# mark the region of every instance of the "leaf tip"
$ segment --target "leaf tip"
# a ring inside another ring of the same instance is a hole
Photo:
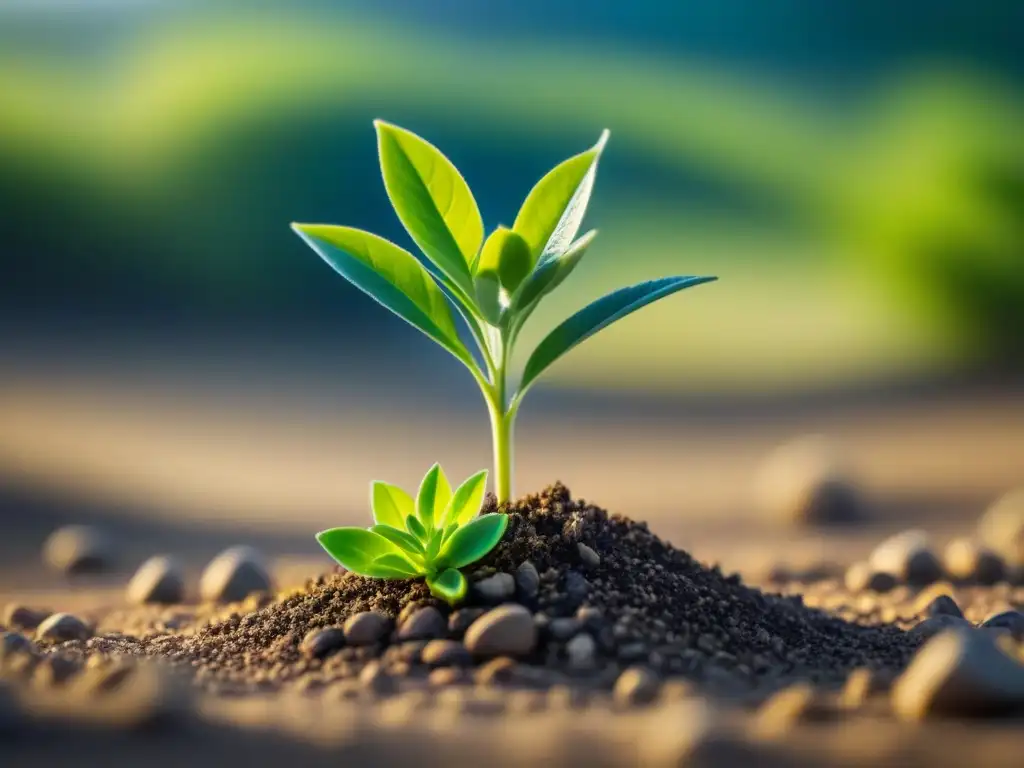
[[[599,153],[601,153],[606,145],[610,137],[610,129],[605,128],[600,135],[599,139],[595,145],[595,150]]]

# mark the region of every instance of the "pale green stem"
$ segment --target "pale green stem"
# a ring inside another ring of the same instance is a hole
[[[507,409],[507,366],[510,359],[510,345],[503,332],[496,351],[493,380],[493,385],[486,394],[492,427],[494,462],[494,486],[498,502],[510,501],[512,494],[513,452],[513,430],[515,409]]]

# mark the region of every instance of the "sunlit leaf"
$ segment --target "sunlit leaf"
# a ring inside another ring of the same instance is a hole
[[[461,572],[450,567],[434,577],[428,577],[426,581],[432,595],[454,605],[465,598],[468,586],[466,579]]]
[[[331,557],[348,570],[363,575],[371,575],[366,571],[377,558],[390,554],[400,554],[401,550],[391,541],[377,533],[365,529],[352,527],[342,527],[323,531],[315,535],[318,541]]]
[[[491,325],[497,326],[501,321],[502,312],[500,279],[497,272],[489,270],[477,273],[474,277],[474,294],[478,310]]]
[[[467,184],[453,164],[434,146],[412,132],[380,120],[376,121],[381,169],[388,195],[399,218],[414,241],[429,259],[456,284],[471,293],[469,266],[477,255],[483,239],[483,223],[477,205]]]
[[[430,529],[434,524],[435,519],[440,519],[452,495],[450,484],[439,464],[434,464],[423,478],[417,495],[416,506],[417,516],[425,529]]]
[[[444,545],[438,563],[440,567],[461,568],[478,560],[496,546],[504,533],[508,523],[508,516],[504,514],[488,514],[477,518],[458,529]]]
[[[409,552],[416,553],[421,555],[425,553],[425,549],[419,539],[404,530],[395,528],[389,525],[379,524],[368,529],[386,538],[401,548]]]
[[[531,256],[530,247],[524,238],[514,231],[504,227],[498,227],[486,240],[482,249],[479,260],[475,267],[477,273],[496,273],[502,286],[510,292],[515,291],[532,269],[534,261]]]
[[[517,317],[520,324],[530,314],[542,298],[558,287],[575,268],[585,254],[587,249],[597,234],[597,230],[591,230],[573,243],[564,253],[554,256],[538,266],[513,296],[510,309]]]
[[[440,528],[437,528],[431,533],[429,542],[426,549],[426,558],[428,562],[433,562],[439,551],[443,540],[444,530]]]
[[[522,396],[544,370],[560,357],[580,343],[617,320],[657,300],[689,287],[712,281],[715,277],[669,277],[646,282],[617,290],[595,301],[569,318],[557,327],[541,342],[528,359],[521,381],[518,398]]]
[[[447,527],[465,524],[474,518],[480,510],[486,489],[487,470],[482,470],[469,478],[455,490],[439,524]]]
[[[292,224],[293,228],[325,261],[350,282],[441,345],[468,366],[475,366],[473,359],[459,337],[445,295],[422,265],[408,252],[380,237],[354,228],[326,225]]]
[[[376,523],[389,526],[401,530],[404,526],[404,521],[407,515],[414,513],[415,509],[415,503],[412,497],[405,491],[397,486],[379,481],[373,481],[371,488],[371,505]]]
[[[409,515],[406,519],[406,527],[408,531],[417,537],[423,542],[425,542],[428,534],[427,530],[415,515]]]
[[[386,554],[375,559],[371,564],[371,569],[386,568],[396,572],[400,572],[407,578],[423,575],[423,570],[419,568],[403,555],[396,554]]]
[[[599,158],[610,134],[605,130],[594,147],[561,163],[544,176],[533,188],[522,205],[513,227],[529,244],[534,263],[562,253],[575,238],[583,219],[593,188]]]

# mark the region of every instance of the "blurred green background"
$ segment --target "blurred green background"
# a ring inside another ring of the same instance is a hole
[[[1024,364],[1024,3],[992,0],[896,4],[861,0],[761,2],[470,0],[327,2],[0,2],[0,314],[6,338],[170,329],[183,334],[233,333],[337,340],[365,361],[380,349],[419,357],[424,341],[330,272],[287,228],[294,219],[364,227],[410,246],[387,202],[376,164],[372,118],[382,117],[418,132],[442,148],[470,181],[489,229],[510,222],[533,182],[562,158],[589,147],[605,126],[612,131],[587,223],[602,231],[586,262],[530,322],[533,338],[607,288],[667,274],[718,274],[721,282],[646,310],[589,342],[552,370],[552,381],[575,387],[677,393],[789,392],[969,376],[1015,377]]]

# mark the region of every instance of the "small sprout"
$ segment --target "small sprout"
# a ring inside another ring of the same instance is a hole
[[[527,360],[517,388],[509,385],[512,357],[521,330],[540,301],[553,292],[577,266],[595,236],[594,229],[577,238],[594,185],[598,163],[609,136],[606,130],[593,147],[559,164],[532,187],[510,228],[499,227],[484,240],[484,222],[468,185],[457,169],[436,147],[409,131],[380,120],[375,121],[383,182],[395,212],[423,256],[422,260],[400,247],[373,234],[347,227],[296,223],[291,226],[335,271],[447,350],[467,367],[481,389],[490,414],[493,438],[496,493],[499,501],[509,501],[512,491],[512,440],[514,423],[524,394],[552,363],[597,332],[646,305],[684,289],[716,279],[712,277],[681,276],[656,279],[614,291],[573,314],[548,334]],[[405,507],[408,499],[389,486],[381,492],[384,523],[401,530],[413,510]],[[460,337],[452,307],[467,327],[479,354],[473,354]],[[430,529],[430,513],[416,508],[422,527]],[[420,538],[427,550],[431,542]]]
[[[467,582],[460,569],[482,558],[496,546],[504,534],[508,521],[507,514],[480,514],[486,485],[487,471],[483,470],[470,477],[453,492],[447,478],[439,465],[435,464],[425,475],[415,499],[400,488],[378,481],[371,485],[371,502],[375,524],[368,529],[348,527],[330,529],[317,534],[317,539],[329,555],[349,571],[371,578],[402,579],[424,577],[433,595],[454,605],[466,596]]]

